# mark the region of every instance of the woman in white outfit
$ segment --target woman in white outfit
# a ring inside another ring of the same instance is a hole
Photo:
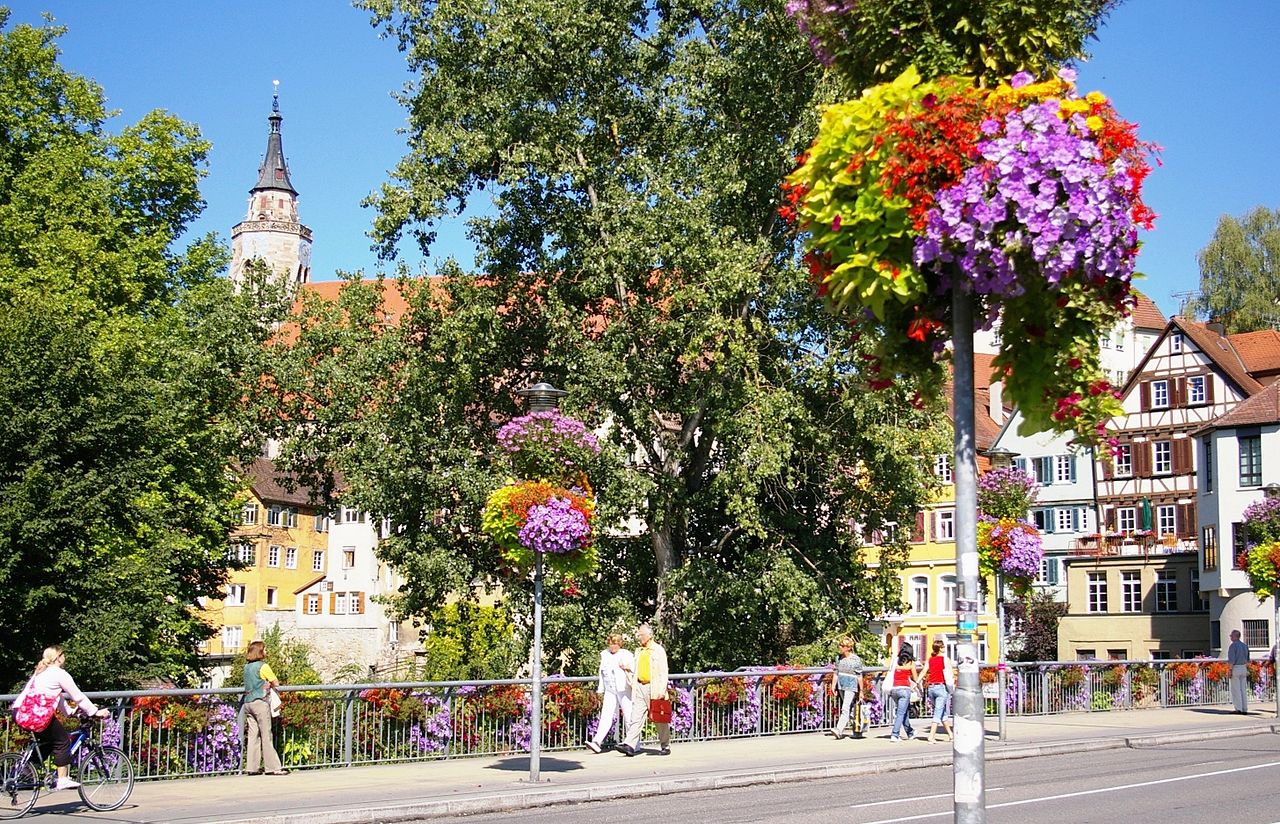
[[[636,668],[633,652],[623,648],[623,637],[616,633],[608,636],[606,649],[602,650],[599,663],[597,692],[602,695],[602,705],[596,733],[586,744],[587,748],[598,754],[602,751],[602,744],[614,726],[621,708],[623,719],[620,730],[625,732],[631,720],[632,699],[628,674]]]

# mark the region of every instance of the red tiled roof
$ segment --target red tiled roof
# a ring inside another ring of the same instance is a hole
[[[382,281],[383,291],[383,308],[387,315],[386,320],[393,324],[398,324],[408,309],[408,303],[405,295],[401,292],[398,282],[393,279],[386,279]],[[331,303],[336,303],[342,289],[349,284],[344,279],[335,281],[316,281],[307,283],[302,286],[293,307],[293,314],[299,314],[301,307],[302,294],[307,293]],[[366,286],[374,286],[378,281],[374,279],[366,278],[361,283]],[[427,283],[430,279],[424,279]]]
[[[1280,423],[1280,381],[1276,381],[1240,403],[1193,434],[1197,435],[1210,430]]]
[[[1137,299],[1137,304],[1132,315],[1135,328],[1154,329],[1159,330],[1164,328],[1168,322],[1152,300],[1141,292],[1134,290],[1134,294]]]
[[[289,491],[284,482],[285,476],[277,471],[273,462],[265,458],[257,458],[244,472],[255,495],[265,503],[284,503],[292,505],[311,506],[310,490],[296,485],[293,491]]]
[[[974,383],[975,389],[985,389],[989,387],[992,379],[994,355],[974,352]]]
[[[1261,375],[1280,373],[1280,330],[1262,330],[1257,331],[1229,335],[1228,340],[1235,349],[1248,372],[1255,377]]]

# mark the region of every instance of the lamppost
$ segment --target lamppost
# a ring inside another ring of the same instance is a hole
[[[1272,597],[1275,611],[1273,625],[1273,637],[1274,645],[1272,649],[1272,659],[1273,671],[1272,675],[1273,687],[1275,693],[1276,717],[1280,720],[1280,678],[1276,678],[1280,673],[1280,664],[1277,660],[1280,656],[1280,614],[1280,593],[1273,592]],[[1265,499],[1273,499],[1280,498],[1280,484],[1273,481],[1262,488]]]
[[[997,703],[998,737],[1001,741],[1007,740],[1006,713],[1006,695],[1007,685],[1005,637],[1006,633],[1006,625],[1003,578],[1001,573],[997,571],[995,583],[997,610]],[[1005,447],[998,446],[987,450],[985,454],[991,460],[993,468],[1006,468],[1012,466],[1013,460],[1020,455]]]
[[[540,781],[541,718],[541,651],[543,558],[540,550],[534,546],[534,596],[533,639],[531,657],[531,719],[529,781],[534,784]],[[541,382],[515,392],[528,399],[530,412],[558,410],[560,399],[569,393],[548,383]]]

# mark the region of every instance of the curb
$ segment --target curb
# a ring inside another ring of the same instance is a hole
[[[448,798],[350,810],[317,810],[249,818],[220,819],[214,824],[378,824],[455,816],[517,811],[563,804],[604,801],[711,790],[877,774],[952,764],[951,752],[897,757],[832,765],[771,769],[637,781],[628,783],[591,784],[553,789],[530,789],[465,798]],[[1149,747],[1231,737],[1280,733],[1280,724],[1254,728],[1224,728],[1134,736],[1123,736],[998,747],[985,750],[986,761],[1000,761],[1113,749]]]

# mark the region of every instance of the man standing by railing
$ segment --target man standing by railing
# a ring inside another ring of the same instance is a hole
[[[1241,639],[1241,634],[1239,630],[1233,630],[1230,634],[1232,641],[1228,648],[1227,655],[1228,662],[1231,667],[1230,684],[1230,689],[1232,701],[1237,714],[1248,714],[1248,676],[1249,648]]]

